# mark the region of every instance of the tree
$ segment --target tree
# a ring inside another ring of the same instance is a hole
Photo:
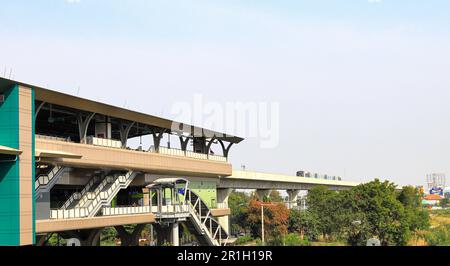
[[[265,234],[268,239],[274,239],[278,237],[283,236],[287,233],[288,223],[289,211],[284,204],[275,204],[272,206],[268,206],[264,207],[264,216]],[[259,202],[253,199],[249,204],[247,216],[247,222],[251,230],[252,234],[255,238],[261,236],[261,206]]]
[[[288,225],[288,231],[291,233],[299,233],[302,237],[306,237],[307,239],[312,241],[317,239],[320,234],[319,227],[319,220],[317,216],[313,213],[307,210],[301,211],[293,209],[294,210],[290,210]]]
[[[353,199],[352,213],[363,218],[361,222],[361,227],[359,231],[359,235],[368,236],[373,236],[379,238],[383,245],[406,245],[410,235],[410,222],[404,208],[403,204],[397,199],[396,186],[388,181],[382,182],[378,180],[355,187],[350,194]],[[365,245],[366,239],[361,238],[354,244],[361,245]],[[414,203],[414,201],[407,200],[408,204]]]
[[[420,206],[421,204],[422,197],[418,189],[414,187],[410,186],[404,186],[399,194],[398,199],[403,205],[404,206],[408,208],[416,208]]]
[[[442,208],[446,208],[450,206],[450,198],[446,198],[448,197],[445,198],[441,200],[441,204],[440,202]]]
[[[329,239],[335,236],[339,236],[342,229],[343,224],[343,220],[346,216],[346,211],[343,207],[343,195],[336,191],[332,191],[327,188],[323,186],[318,186],[311,189],[308,193],[307,200],[308,210],[310,214],[317,218],[317,222],[318,230],[323,237]]]
[[[231,211],[230,219],[231,229],[232,233],[246,232],[250,230],[247,223],[247,219],[248,205],[250,198],[246,193],[240,192],[232,192],[229,197],[228,202],[229,207]]]
[[[328,190],[324,187],[316,187],[308,192],[308,216],[317,218],[318,224],[318,232],[328,239],[336,237],[344,239],[351,245],[365,245],[369,238],[376,237],[380,239],[383,245],[405,245],[414,231],[429,228],[429,216],[427,211],[421,208],[421,196],[418,190],[412,187],[404,187],[399,193],[394,183],[375,181],[360,185],[350,190],[337,192]],[[291,213],[290,229],[304,231],[312,226],[305,223],[307,218],[295,213]]]

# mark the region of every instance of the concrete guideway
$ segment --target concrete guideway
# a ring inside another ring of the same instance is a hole
[[[359,183],[353,182],[332,180],[309,178],[277,174],[234,170],[231,176],[221,178],[218,183],[218,188],[245,189],[277,190],[308,190],[316,186],[322,185],[334,190],[346,190],[359,185]]]

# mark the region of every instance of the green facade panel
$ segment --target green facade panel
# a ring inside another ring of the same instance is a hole
[[[20,177],[19,166],[19,162],[6,162],[0,162],[0,245],[7,246],[16,246],[20,244],[20,239],[19,235],[20,229],[20,220],[19,183]],[[19,88],[16,86],[3,93],[5,97],[4,103],[0,103],[0,145],[18,149],[19,147]]]
[[[214,181],[189,181],[189,188],[193,191],[198,194],[201,199],[211,208],[216,208],[217,206],[217,195],[216,182]]]

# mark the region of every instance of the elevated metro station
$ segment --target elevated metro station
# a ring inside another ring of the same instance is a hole
[[[156,231],[158,244],[179,245],[180,225],[188,229],[201,245],[225,245],[230,242],[228,197],[234,189],[257,189],[257,196],[264,197],[273,189],[287,191],[291,202],[294,206],[298,192],[319,185],[324,185],[337,190],[349,188],[357,184],[336,180],[316,180],[302,177],[274,175],[242,171],[233,171],[228,159],[233,146],[242,143],[242,138],[90,100],[11,80],[0,78],[0,245],[44,245],[51,233],[57,233],[67,239],[75,240],[77,245],[98,245],[101,229],[114,226],[123,245],[137,245],[140,233],[145,225],[152,224]],[[133,148],[129,145],[130,139],[145,137],[151,137],[151,146],[147,148],[140,146]],[[125,225],[137,225],[132,233],[124,229]],[[170,139],[166,146],[163,139]]]

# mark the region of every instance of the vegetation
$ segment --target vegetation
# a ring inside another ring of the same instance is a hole
[[[320,186],[314,188],[309,191],[307,200],[308,210],[287,210],[284,204],[276,204],[266,207],[264,215],[266,241],[268,245],[314,245],[314,243],[345,243],[349,245],[366,245],[368,239],[373,238],[379,239],[382,245],[394,245],[399,246],[406,245],[420,232],[430,228],[430,219],[429,212],[421,207],[421,196],[418,190],[412,187],[405,187],[398,191],[393,183],[376,181],[360,185],[348,191],[332,191]],[[252,239],[261,236],[261,207],[254,197],[248,196],[244,193],[233,193],[230,197],[229,205],[232,210],[231,220],[234,227],[239,227],[240,232],[249,232]],[[430,244],[443,243],[448,239],[448,227],[443,227],[434,233],[424,236]],[[273,198],[282,199],[280,195],[272,192]]]
[[[450,246],[450,225],[446,224],[438,227],[433,230],[428,232],[424,234],[424,237],[426,241],[429,246]]]
[[[254,241],[254,239],[249,235],[245,235],[247,236],[242,236],[237,238],[237,239],[234,243],[234,245],[241,245]]]
[[[287,234],[288,226],[289,211],[284,204],[280,203],[264,207],[264,215],[265,235],[267,239],[274,239],[281,236],[282,237]],[[247,215],[247,223],[250,229],[250,231],[253,237],[261,236],[261,206],[257,200],[252,199],[249,204]]]
[[[250,198],[246,193],[240,192],[233,192],[229,197],[229,207],[231,210],[230,222],[231,228],[231,232],[234,234],[244,233],[248,233],[247,215],[248,209],[248,205]]]

